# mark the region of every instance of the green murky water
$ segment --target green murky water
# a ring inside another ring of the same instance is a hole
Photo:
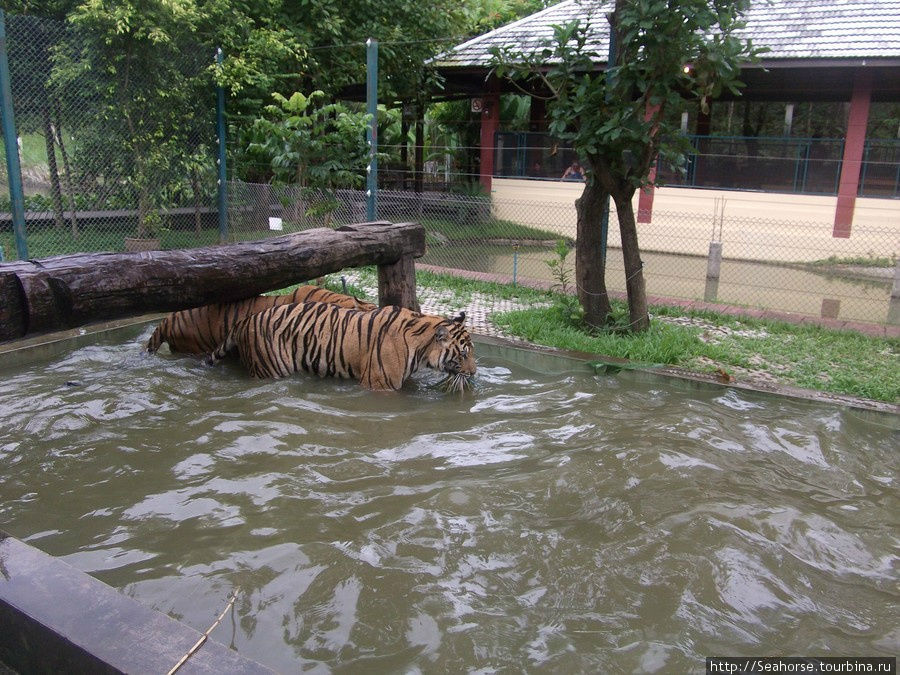
[[[0,526],[145,603],[204,631],[238,588],[234,610],[212,637],[280,671],[411,672],[702,672],[704,655],[895,655],[898,649],[898,418],[635,375],[597,376],[573,362],[479,345],[479,389],[458,397],[428,387],[438,376],[419,378],[398,394],[373,394],[350,382],[299,376],[283,381],[251,382],[236,364],[209,368],[190,358],[142,353],[149,327],[135,337],[97,342],[29,365],[0,364]]]

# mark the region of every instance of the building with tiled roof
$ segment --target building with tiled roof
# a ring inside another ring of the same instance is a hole
[[[744,99],[798,98],[797,86],[808,96],[844,99],[852,87],[852,79],[845,69],[867,68],[876,75],[875,100],[898,100],[900,96],[900,0],[784,0],[770,3],[765,0],[757,0],[745,16],[747,26],[737,34],[752,40],[755,46],[768,49],[758,63],[748,65],[743,75],[748,87]],[[480,90],[491,61],[493,48],[513,47],[524,52],[541,49],[553,36],[553,26],[579,20],[593,27],[586,48],[596,54],[595,62],[599,68],[606,64],[609,42],[609,26],[605,16],[613,7],[613,1],[565,0],[539,12],[458,45],[434,58],[433,62],[456,90]],[[790,77],[790,88],[785,77],[771,71],[804,70],[805,78]]]
[[[756,63],[748,64],[741,71],[742,100],[799,102],[822,101],[841,101],[850,103],[846,136],[843,145],[835,221],[835,236],[848,236],[859,179],[869,106],[872,101],[900,101],[900,0],[755,0],[745,16],[746,25],[739,34],[767,50]],[[594,66],[602,69],[606,64],[609,42],[609,25],[605,15],[615,6],[613,0],[565,0],[539,12],[458,45],[431,60],[444,77],[448,96],[483,98],[481,166],[482,183],[489,187],[493,173],[495,139],[498,129],[492,103],[501,92],[516,90],[509,84],[490,75],[493,49],[507,47],[524,52],[541,50],[553,36],[553,26],[578,20],[590,26],[586,48],[594,54]]]

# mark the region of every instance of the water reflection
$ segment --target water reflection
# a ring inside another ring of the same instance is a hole
[[[484,349],[478,387],[458,397],[437,392],[425,376],[396,394],[371,394],[353,383],[296,377],[274,382],[251,382],[237,366],[210,369],[191,359],[138,354],[149,330],[124,344],[87,347],[0,378],[5,435],[0,445],[0,517],[6,529],[146,603],[203,631],[238,587],[234,625],[222,624],[212,636],[285,673],[300,670],[638,672],[697,672],[707,654],[894,654],[897,646],[897,418],[716,388],[688,388],[669,381],[595,375],[570,363]]]

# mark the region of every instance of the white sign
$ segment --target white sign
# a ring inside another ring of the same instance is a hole
[[[276,230],[280,231],[283,230],[283,223],[282,218],[278,217],[269,217],[268,221],[270,230]]]

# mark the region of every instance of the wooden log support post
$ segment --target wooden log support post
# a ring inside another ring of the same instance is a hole
[[[402,279],[403,274],[413,275],[412,260],[425,254],[425,232],[421,224],[377,222],[348,225],[335,230],[321,228],[259,241],[192,249],[135,253],[99,253],[62,256],[34,261],[20,261],[0,264],[0,341],[30,334],[72,328],[95,322],[154,312],[174,311],[211,303],[239,300],[352,267],[375,265],[402,270],[393,272],[394,281],[385,287],[385,296],[415,303],[414,279]],[[397,293],[391,289],[411,285],[413,290]]]
[[[420,308],[416,294],[415,269],[413,256],[406,255],[395,263],[378,266],[379,306],[391,305],[403,307],[418,312]]]
[[[24,292],[17,276],[11,272],[0,272],[0,342],[24,337],[27,318],[26,313]]]

